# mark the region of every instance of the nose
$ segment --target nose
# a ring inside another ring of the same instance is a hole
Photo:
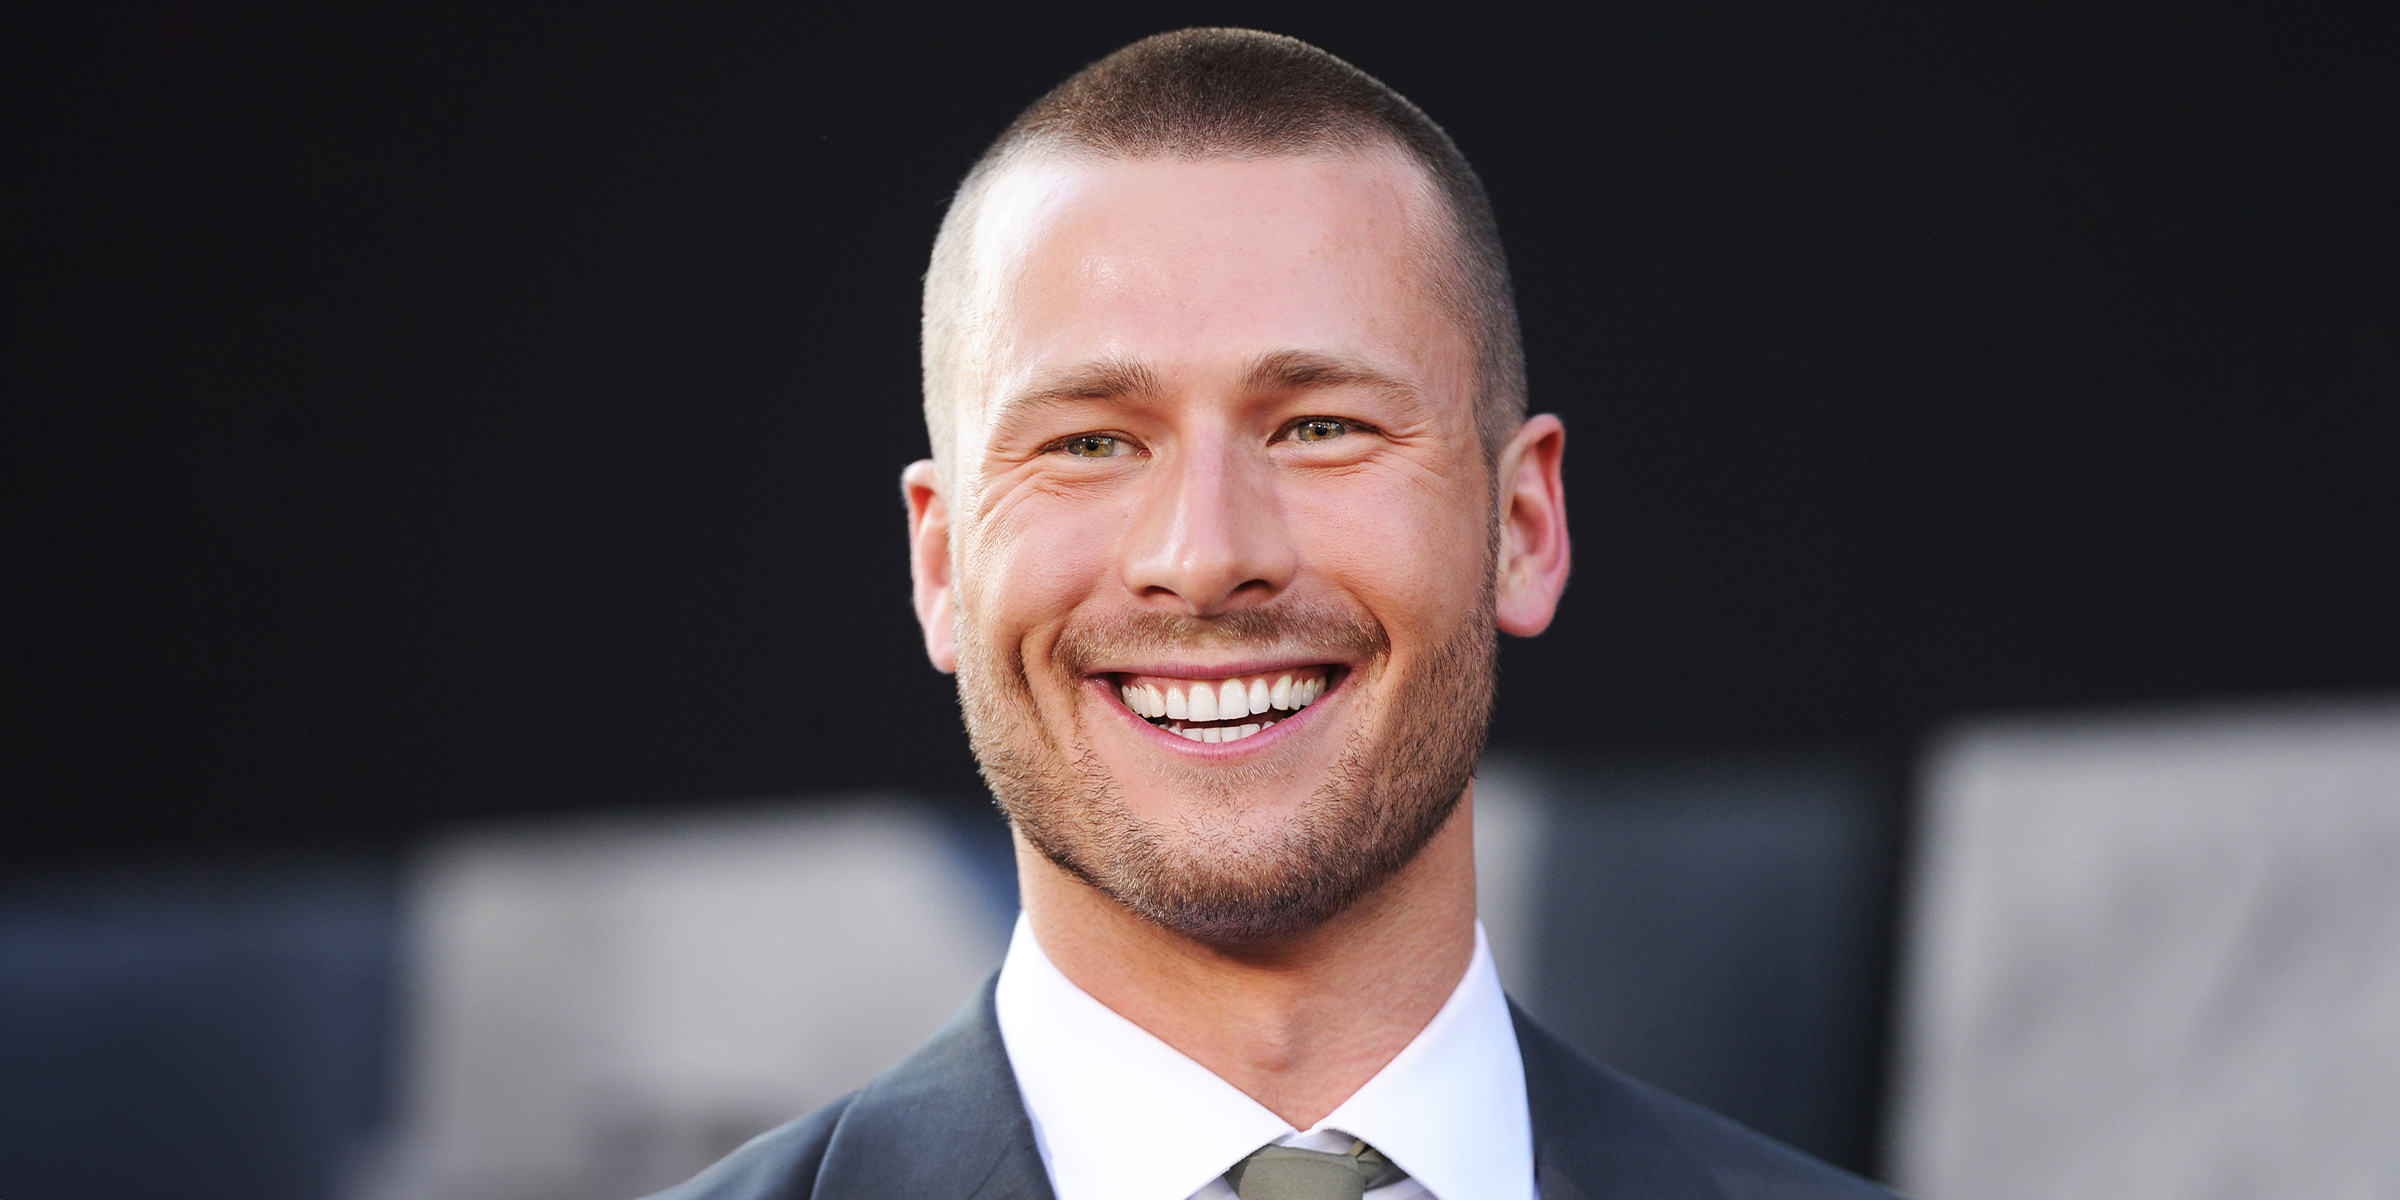
[[[1230,432],[1185,441],[1151,465],[1142,512],[1137,516],[1122,559],[1126,586],[1143,601],[1173,605],[1194,616],[1211,617],[1264,604],[1289,586],[1298,560],[1276,494],[1273,470],[1262,447],[1245,446],[1241,437]]]

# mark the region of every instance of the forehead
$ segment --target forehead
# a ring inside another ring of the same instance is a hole
[[[1437,392],[1454,387],[1467,338],[1439,303],[1425,252],[1448,244],[1436,195],[1424,174],[1395,152],[1380,151],[1236,160],[1079,160],[1047,158],[1009,167],[989,183],[972,236],[981,303],[980,398],[1004,395],[1038,374],[1087,361],[1134,361],[1167,376],[1198,381],[1280,351],[1301,350],[1376,362]]]

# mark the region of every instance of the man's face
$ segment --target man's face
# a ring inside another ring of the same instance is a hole
[[[1044,855],[1152,920],[1202,937],[1267,937],[1321,921],[1403,864],[1449,817],[1480,749],[1491,697],[1495,525],[1491,478],[1476,429],[1474,349],[1420,262],[1423,248],[1445,245],[1431,189],[1394,154],[1231,161],[1034,162],[993,181],[972,244],[983,286],[968,306],[971,338],[945,496],[911,497],[947,528],[947,564],[919,555],[920,603],[936,665],[955,668],[978,761],[1020,830]],[[927,574],[949,574],[940,608],[923,607]]]

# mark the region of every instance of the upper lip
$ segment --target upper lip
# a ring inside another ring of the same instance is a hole
[[[1278,657],[1241,660],[1212,664],[1172,663],[1115,664],[1090,672],[1095,677],[1110,675],[1132,675],[1201,680],[1244,677],[1317,667],[1337,667],[1347,665],[1338,659],[1310,657]]]

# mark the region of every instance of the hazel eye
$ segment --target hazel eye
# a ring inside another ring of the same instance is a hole
[[[1326,442],[1340,437],[1350,432],[1349,424],[1337,420],[1321,418],[1312,418],[1300,421],[1291,428],[1289,435],[1293,440],[1305,443]]]
[[[1123,441],[1116,437],[1103,434],[1085,434],[1068,439],[1058,447],[1070,455],[1089,458],[1105,458],[1117,456],[1126,452]]]

